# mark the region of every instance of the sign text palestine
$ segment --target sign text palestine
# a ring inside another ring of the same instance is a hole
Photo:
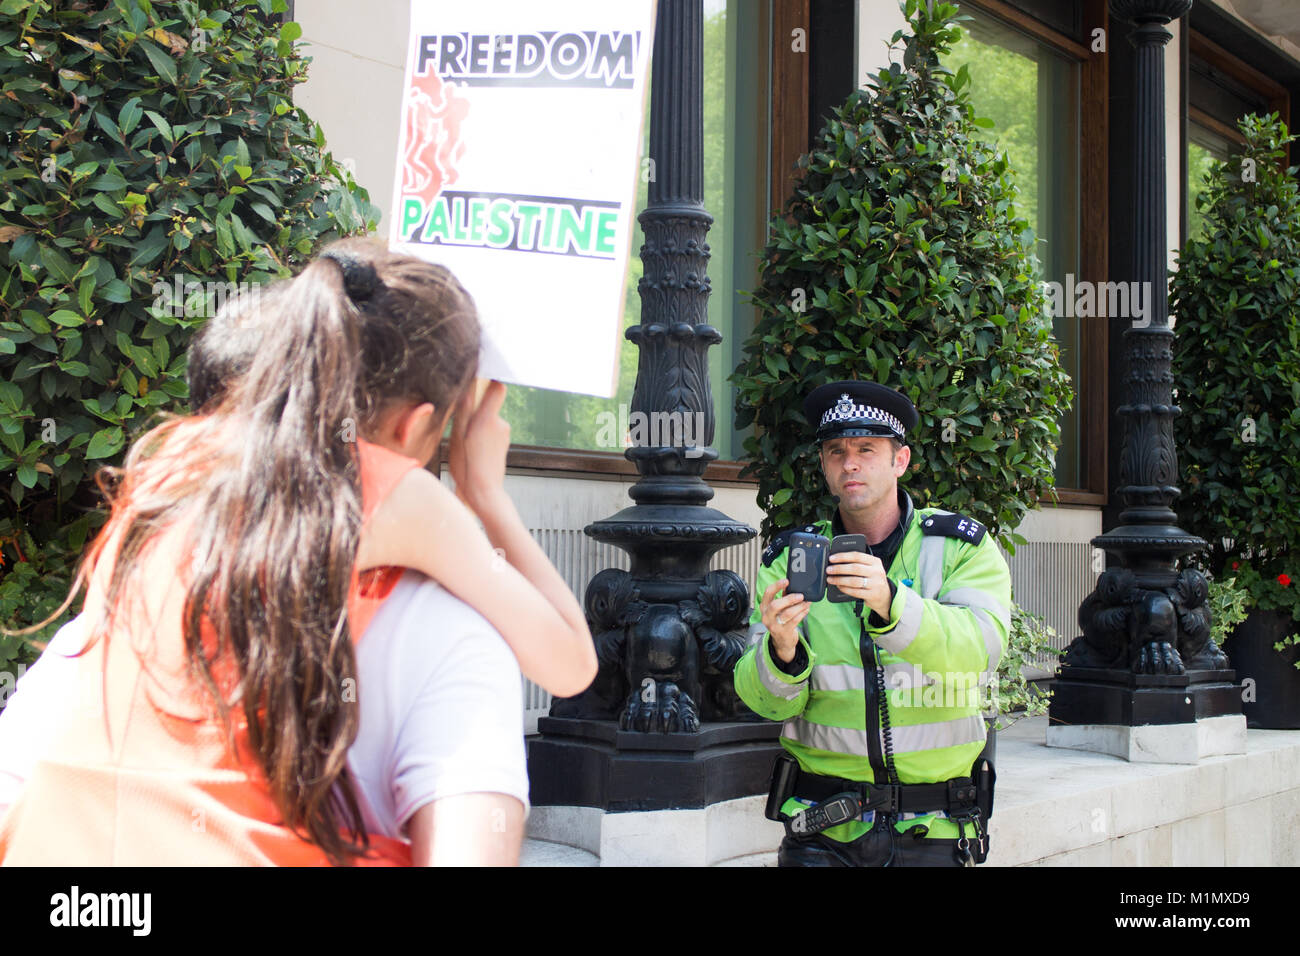
[[[428,205],[416,198],[408,197],[403,200],[401,230],[402,242],[467,246],[610,259],[616,257],[615,239],[619,209],[616,203],[573,200],[563,198],[443,192]]]

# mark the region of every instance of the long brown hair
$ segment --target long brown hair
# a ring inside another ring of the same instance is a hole
[[[392,253],[373,241],[351,240],[336,244],[250,310],[247,301],[237,306],[241,326],[256,325],[256,335],[231,340],[253,345],[250,354],[231,364],[236,376],[214,399],[215,411],[195,419],[163,423],[137,440],[120,471],[106,469],[97,478],[125,529],[106,593],[110,618],[141,568],[140,551],[153,536],[180,519],[192,521],[193,566],[181,626],[192,675],[206,690],[232,744],[231,706],[239,701],[247,722],[248,742],[287,825],[320,847],[335,864],[348,863],[369,845],[345,759],[358,729],[359,711],[344,689],[357,672],[346,607],[361,525],[359,465],[350,432],[364,434],[395,401],[431,402],[440,414],[452,407],[475,376],[480,332],[472,299],[446,268]],[[222,685],[220,662],[234,660],[238,689]],[[101,535],[78,576],[78,585],[91,572],[104,541]],[[216,640],[203,639],[205,620]],[[198,467],[200,477],[176,480]]]

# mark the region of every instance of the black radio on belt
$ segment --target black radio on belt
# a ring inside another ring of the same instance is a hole
[[[787,799],[793,796],[800,771],[798,761],[788,753],[784,752],[777,756],[773,768],[765,814],[768,819],[784,823],[788,833],[799,835],[810,835],[859,817],[862,811],[861,794],[851,791],[840,792],[793,816],[782,815],[781,809]]]
[[[828,828],[856,819],[862,812],[859,794],[846,791],[792,816],[787,823],[788,830],[794,834],[801,835],[818,833]]]

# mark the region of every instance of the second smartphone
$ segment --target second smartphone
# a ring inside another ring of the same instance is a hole
[[[838,535],[829,544],[823,536],[799,531],[790,537],[787,570],[788,585],[785,592],[802,594],[804,600],[814,603],[825,598],[838,604],[856,600],[827,581],[828,555],[847,552],[868,552],[865,536],[858,534]]]
[[[864,535],[858,534],[846,534],[837,536],[832,540],[828,555],[851,552],[867,553],[867,543]],[[828,581],[827,586],[827,599],[832,602],[840,603],[851,602],[858,599],[844,593],[837,587]],[[833,566],[828,561],[828,569]]]

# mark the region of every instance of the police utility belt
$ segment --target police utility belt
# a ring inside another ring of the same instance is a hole
[[[768,819],[783,822],[788,833],[798,836],[810,835],[858,818],[867,810],[888,814],[945,812],[954,819],[974,819],[991,814],[991,784],[983,795],[979,783],[967,776],[930,784],[879,784],[811,774],[800,769],[797,760],[787,753],[778,755],[774,768],[765,814]],[[780,810],[787,800],[795,797],[816,802],[813,806],[791,817]],[[980,805],[988,803],[987,812]]]

